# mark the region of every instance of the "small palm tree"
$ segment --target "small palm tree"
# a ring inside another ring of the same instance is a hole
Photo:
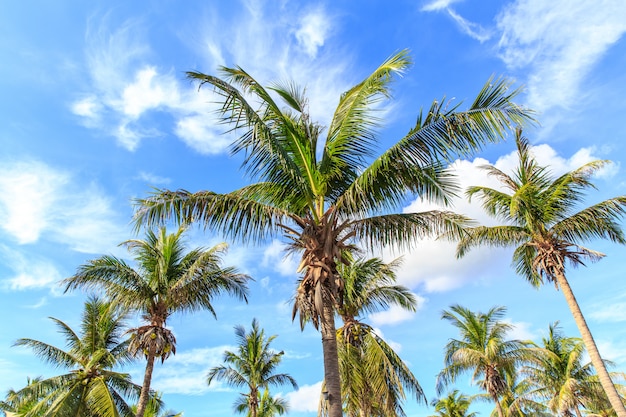
[[[450,392],[449,392],[447,396],[433,400],[431,404],[435,409],[436,414],[428,417],[474,417],[478,414],[475,412],[468,412],[469,408],[473,401],[473,397],[461,393],[456,389]]]
[[[214,297],[225,292],[247,301],[247,275],[240,274],[233,267],[221,268],[221,255],[226,251],[226,244],[221,244],[209,249],[197,248],[186,252],[182,239],[184,227],[179,228],[176,233],[168,234],[163,226],[157,234],[148,230],[146,240],[129,240],[123,243],[134,254],[138,267],[137,271],[122,260],[112,256],[104,256],[81,266],[75,275],[63,281],[66,291],[77,288],[84,288],[92,290],[103,289],[113,302],[130,310],[141,313],[146,324],[131,330],[132,335],[129,349],[134,354],[143,353],[147,361],[141,395],[138,404],[137,417],[143,417],[148,401],[155,359],[160,358],[162,362],[176,350],[174,334],[166,326],[167,319],[174,313],[207,310],[216,316],[212,303]]]
[[[224,352],[224,360],[225,364],[211,369],[207,378],[207,383],[211,384],[214,380],[223,381],[236,387],[244,387],[248,388],[248,393],[242,395],[247,403],[248,417],[259,417],[258,414],[261,396],[261,388],[267,390],[269,386],[278,386],[286,384],[291,384],[293,388],[297,390],[297,383],[290,375],[283,373],[274,373],[280,363],[284,352],[275,352],[269,348],[276,335],[266,337],[264,331],[259,328],[258,321],[254,318],[251,329],[248,334],[243,326],[236,326],[235,331],[238,341],[238,349],[236,353],[228,351]],[[236,410],[240,412],[244,410],[242,407],[243,401],[238,401],[235,406]],[[269,394],[266,406],[271,406]]]
[[[489,175],[497,177],[511,194],[486,187],[477,186],[468,188],[467,194],[470,198],[478,194],[488,214],[504,221],[506,225],[490,227],[482,226],[470,228],[458,244],[457,254],[460,258],[473,247],[483,245],[502,247],[515,246],[513,261],[517,272],[537,288],[547,281],[562,290],[603,387],[619,417],[626,417],[626,410],[608,373],[586,321],[565,274],[567,264],[574,266],[583,265],[587,261],[596,261],[605,256],[580,244],[598,238],[602,238],[625,245],[626,239],[618,221],[626,215],[626,196],[612,198],[579,210],[586,189],[594,188],[591,178],[597,171],[606,165],[608,161],[593,161],[557,178],[552,177],[547,167],[539,166],[533,157],[528,140],[522,136],[522,129],[517,129],[516,136],[519,164],[513,175],[509,175],[493,166],[483,167]]]
[[[277,415],[283,415],[289,411],[289,406],[287,400],[279,397],[275,398],[271,396],[268,389],[264,389],[260,396],[257,413],[257,417],[273,417]],[[251,415],[250,404],[247,396],[241,396],[235,401],[234,408],[237,413]]]
[[[90,417],[130,417],[135,416],[125,399],[138,398],[141,387],[132,383],[128,374],[113,371],[115,367],[127,363],[132,359],[128,351],[128,341],[121,341],[125,314],[113,308],[110,303],[104,302],[96,297],[91,297],[86,301],[81,323],[81,332],[77,333],[61,320],[51,317],[67,341],[68,350],[64,350],[40,341],[25,338],[17,340],[14,345],[30,347],[40,358],[56,367],[67,369],[67,373],[45,379],[38,378],[31,380],[27,386],[20,390],[10,392],[5,403],[13,408],[9,411],[21,417],[81,416]]]
[[[450,339],[445,348],[445,367],[439,374],[437,380],[437,391],[441,392],[445,386],[456,381],[457,377],[461,374],[468,371],[472,372],[472,378],[490,397],[496,406],[499,417],[505,417],[506,415],[499,399],[508,392],[507,378],[514,378],[518,367],[529,356],[525,348],[528,343],[517,340],[506,340],[506,334],[512,329],[511,325],[501,321],[506,311],[505,307],[493,307],[487,313],[473,312],[468,309],[458,305],[452,305],[449,310],[443,312],[442,318],[448,321],[460,331],[460,339]]]
[[[416,298],[406,288],[395,284],[396,279],[395,270],[401,265],[399,260],[386,264],[380,258],[364,259],[354,259],[347,253],[348,264],[339,266],[338,271],[344,282],[345,287],[343,304],[339,311],[343,325],[337,332],[344,412],[349,416],[405,416],[402,404],[406,397],[405,391],[413,393],[416,400],[425,402],[425,396],[419,383],[409,368],[387,343],[375,333],[374,329],[360,319],[362,315],[375,312],[393,305],[397,305],[409,311],[416,311]]]
[[[581,338],[565,337],[559,327],[558,322],[550,325],[548,336],[542,339],[541,348],[535,360],[523,367],[521,371],[531,388],[529,395],[545,402],[550,411],[563,417],[569,417],[574,415],[581,416],[581,409],[592,402],[599,390],[599,383],[591,363],[583,363],[584,345]]]
[[[293,84],[276,84],[266,88],[242,69],[221,67],[224,79],[196,72],[187,73],[191,78],[214,88],[221,100],[223,121],[242,134],[231,147],[234,154],[244,154],[243,166],[254,183],[229,193],[174,191],[162,190],[140,203],[135,219],[138,224],[151,225],[164,223],[171,219],[181,223],[197,221],[246,242],[258,242],[281,233],[288,240],[291,249],[301,255],[300,271],[304,273],[298,291],[302,306],[308,306],[308,311],[301,310],[301,319],[311,321],[320,328],[324,360],[324,372],[331,417],[342,416],[341,388],[336,342],[335,309],[342,304],[343,283],[337,272],[337,265],[344,262],[341,255],[358,241],[367,246],[390,245],[406,246],[420,237],[458,228],[465,218],[447,212],[401,213],[394,212],[405,200],[407,194],[419,195],[426,200],[447,203],[455,190],[455,183],[446,163],[460,154],[467,156],[487,143],[499,140],[511,126],[528,121],[532,112],[513,104],[519,90],[509,90],[510,83],[505,79],[489,80],[468,109],[463,111],[445,99],[434,101],[427,111],[418,115],[416,124],[396,143],[378,156],[378,130],[382,121],[374,114],[381,100],[391,96],[390,84],[395,76],[404,72],[411,63],[406,50],[390,57],[370,75],[340,96],[336,110],[327,129],[311,120],[305,91]]]
[[[161,401],[162,393],[157,392],[150,398],[144,412],[144,417],[183,417],[183,412],[177,413],[171,410],[165,410]],[[135,414],[136,414],[138,406],[133,404],[132,409]]]

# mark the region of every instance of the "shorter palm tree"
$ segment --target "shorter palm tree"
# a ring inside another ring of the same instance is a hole
[[[253,318],[251,330],[248,334],[243,326],[235,326],[235,333],[239,342],[237,353],[228,351],[224,352],[224,363],[230,366],[223,365],[212,368],[208,374],[207,381],[209,385],[214,381],[224,381],[230,385],[237,387],[244,387],[248,388],[248,393],[242,395],[247,403],[248,416],[257,417],[261,398],[260,388],[267,390],[269,386],[278,386],[290,383],[294,389],[298,388],[296,381],[289,374],[281,373],[274,373],[285,352],[276,352],[269,348],[276,335],[266,337],[264,330],[260,328],[257,320]],[[240,401],[235,404],[237,411],[244,410]]]
[[[461,339],[450,339],[445,348],[444,368],[439,374],[437,380],[437,391],[441,392],[448,384],[455,382],[459,375],[468,371],[472,371],[472,378],[490,397],[495,404],[499,417],[505,417],[506,415],[499,399],[509,391],[507,378],[514,378],[518,367],[528,358],[527,342],[506,339],[506,334],[512,329],[511,325],[501,321],[506,311],[505,307],[493,307],[487,313],[473,312],[459,305],[452,305],[449,310],[443,312],[442,317],[460,330]]]
[[[337,332],[337,339],[344,412],[349,416],[404,416],[403,402],[406,398],[406,392],[412,393],[418,402],[426,402],[423,391],[417,379],[397,353],[377,334],[373,328],[362,320],[361,316],[395,305],[412,312],[416,310],[416,298],[407,288],[396,284],[395,270],[401,265],[399,259],[387,264],[378,258],[364,259],[354,259],[349,253],[343,255],[348,264],[338,266],[338,271],[344,282],[343,306],[338,310],[344,324]]]
[[[468,410],[473,401],[473,397],[461,393],[456,389],[448,393],[445,397],[436,399],[431,402],[431,405],[435,407],[435,415],[429,417],[474,417],[478,414],[475,412],[468,412]]]
[[[80,288],[99,290],[104,289],[108,297],[115,303],[135,312],[141,313],[146,324],[131,330],[132,335],[129,349],[134,354],[143,353],[147,360],[141,394],[138,404],[137,417],[143,417],[148,401],[155,359],[160,358],[162,362],[175,352],[176,340],[172,332],[166,326],[167,319],[174,313],[207,310],[216,316],[212,303],[214,297],[223,293],[231,294],[247,301],[247,275],[241,274],[231,267],[221,268],[221,257],[227,247],[224,243],[209,249],[197,248],[187,252],[181,236],[186,228],[180,227],[176,233],[168,234],[163,226],[158,234],[149,229],[146,240],[129,240],[123,243],[135,256],[138,266],[137,271],[122,260],[112,256],[105,256],[82,265],[74,276],[64,280],[65,290]]]
[[[272,397],[270,394],[268,389],[264,389],[260,396],[257,412],[257,417],[272,417],[276,415],[283,415],[289,411],[289,406],[287,400],[279,397]],[[247,396],[240,396],[234,404],[234,408],[237,413],[250,415],[250,405]]]
[[[163,408],[163,404],[161,400],[163,394],[157,392],[149,400],[145,410],[144,417],[182,417],[183,413],[181,412],[177,413],[171,410],[167,410]],[[133,404],[132,409],[136,414],[138,406]]]
[[[16,341],[14,346],[25,346],[31,348],[35,354],[56,367],[68,369],[67,373],[45,379],[33,379],[25,388],[9,393],[6,403],[16,406],[17,415],[24,417],[79,416],[90,417],[135,417],[126,399],[138,399],[141,387],[131,382],[130,375],[112,370],[117,366],[127,363],[132,359],[128,351],[128,341],[121,341],[125,313],[113,308],[110,303],[105,302],[96,297],[91,297],[86,301],[81,323],[81,334],[77,333],[61,320],[51,317],[66,339],[69,350],[64,350],[37,340],[23,338]]]

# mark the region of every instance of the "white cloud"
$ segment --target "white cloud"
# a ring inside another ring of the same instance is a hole
[[[153,186],[162,185],[166,185],[170,183],[171,179],[167,177],[164,177],[143,171],[141,171],[138,176],[138,180],[139,179]]]
[[[210,348],[198,348],[183,352],[179,352],[167,359],[162,366],[155,366],[153,377],[152,388],[161,392],[168,394],[201,395],[211,391],[218,391],[228,389],[222,383],[214,382],[209,386],[206,382],[206,378],[208,373],[211,368],[222,364],[224,350],[234,351],[237,348],[229,345]]]
[[[122,106],[124,114],[137,119],[143,113],[148,110],[157,108],[164,105],[171,105],[171,103],[178,103],[180,99],[178,90],[178,86],[175,80],[167,75],[160,77],[154,67],[149,66],[139,70],[135,76],[135,81],[125,87],[122,93]]]
[[[452,4],[457,3],[464,0],[434,0],[424,5],[421,9],[423,11],[436,11],[445,10],[449,8]]]
[[[379,337],[385,341],[385,343],[391,347],[394,352],[398,354],[401,353],[402,349],[402,345],[387,338],[385,336],[382,331],[378,328],[374,328],[374,333]]]
[[[45,234],[45,240],[66,244],[76,251],[90,253],[108,252],[125,238],[126,224],[116,222],[117,215],[113,210],[111,201],[94,185],[79,185],[68,172],[57,170],[39,161],[19,161],[1,164],[0,173],[0,211],[3,220],[0,226],[20,244],[28,244],[36,242]]]
[[[485,28],[479,24],[468,20],[462,16],[451,7],[453,4],[458,2],[461,0],[436,0],[424,5],[421,9],[421,11],[428,12],[437,12],[444,11],[452,18],[462,32],[482,43],[492,37],[492,31]]]
[[[618,41],[626,30],[626,9],[621,0],[601,0],[593,3],[583,0],[566,0],[545,2],[541,0],[518,0],[507,6],[497,18],[497,25],[502,34],[499,44],[501,58],[511,68],[528,68],[531,73],[527,82],[529,107],[544,112],[553,108],[569,108],[571,104],[580,101],[584,94],[580,89],[581,82],[592,67],[612,45]]]
[[[381,312],[377,312],[370,315],[369,318],[374,326],[393,325],[413,319],[416,314],[396,305],[392,305],[389,309]],[[427,300],[423,297],[413,293],[417,301],[418,310],[422,308]]]
[[[13,271],[14,275],[8,278],[3,279],[2,288],[6,290],[19,291],[37,289],[51,289],[55,292],[56,283],[64,277],[52,263],[34,254],[26,254],[6,246],[0,246],[0,253],[4,263],[9,269]],[[36,305],[31,307],[36,309],[40,305]],[[43,300],[45,304],[45,297]]]
[[[285,252],[286,246],[284,243],[278,240],[273,240],[271,244],[264,249],[263,257],[261,265],[264,267],[270,267],[276,272],[283,276],[287,276],[291,277],[295,275],[298,267],[299,261],[296,257]]]
[[[287,393],[283,396],[289,401],[290,410],[296,412],[317,412],[321,393],[322,382],[321,381],[311,385],[301,385],[297,391]]]
[[[222,129],[218,128],[216,122],[205,114],[200,113],[182,117],[176,122],[175,133],[191,148],[202,154],[209,155],[222,153],[229,146],[232,141],[232,137],[228,135],[224,135]]]
[[[508,338],[512,339],[525,341],[526,340],[534,340],[537,336],[536,332],[532,331],[531,328],[532,324],[528,322],[515,322],[510,319],[505,319],[502,321],[513,326],[513,327],[507,334]]]
[[[626,302],[622,301],[612,301],[604,304],[595,306],[595,308],[589,313],[589,317],[602,322],[621,322],[626,321]]]
[[[85,118],[94,120],[99,118],[99,114],[102,109],[101,105],[98,101],[97,97],[93,96],[89,96],[78,100],[71,105],[71,109],[74,114],[81,116]]]
[[[323,46],[331,27],[331,23],[326,13],[320,8],[310,12],[300,18],[299,26],[295,33],[295,36],[299,43],[310,57],[315,58],[319,48]]]
[[[2,219],[1,227],[10,234],[21,244],[31,243],[37,241],[43,229],[49,224],[52,214],[49,209],[57,202],[60,196],[59,190],[69,182],[67,174],[53,169],[40,162],[26,161],[28,162],[4,163],[0,165],[0,215]]]

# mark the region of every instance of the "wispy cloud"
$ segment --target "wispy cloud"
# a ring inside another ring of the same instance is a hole
[[[70,107],[71,111],[82,119],[85,126],[102,130],[115,137],[120,145],[133,152],[146,138],[172,133],[197,152],[205,154],[223,153],[232,141],[231,137],[222,135],[224,130],[211,115],[216,108],[209,87],[199,90],[188,83],[181,83],[174,75],[194,68],[169,69],[164,71],[153,63],[149,35],[142,20],[129,20],[114,28],[108,15],[98,19],[94,17],[91,21],[87,36],[87,62],[94,90],[80,93]],[[202,59],[208,63],[201,70],[212,74],[216,66],[234,63],[243,67],[263,84],[283,79],[309,80],[310,111],[316,120],[328,120],[339,95],[350,84],[345,82],[346,54],[325,53],[321,58],[319,52],[332,32],[333,20],[322,7],[310,8],[285,3],[279,8],[263,3],[243,2],[244,6],[232,17],[233,23],[216,25],[201,21],[197,24],[203,40],[191,47],[202,52]],[[170,114],[173,124],[168,127],[166,122],[154,123],[153,115],[159,112]]]
[[[64,277],[53,263],[41,257],[34,254],[27,254],[6,246],[2,245],[0,251],[4,263],[14,274],[2,280],[1,288],[7,291],[20,291],[38,289],[51,289],[54,293],[58,293],[56,286],[57,282]],[[39,306],[32,306],[33,309]],[[45,297],[43,300],[45,304]]]
[[[586,95],[580,88],[582,81],[594,65],[622,36],[626,30],[626,8],[621,0],[603,0],[592,2],[581,0],[563,0],[546,2],[541,0],[518,0],[507,6],[497,17],[497,26],[501,33],[499,44],[500,56],[511,69],[526,69],[530,74],[527,81],[529,106],[543,112],[556,108],[568,109],[572,104],[580,101]]]
[[[464,0],[435,0],[424,5],[420,10],[424,12],[445,12],[451,17],[461,31],[465,34],[477,40],[482,43],[490,39],[493,35],[493,31],[475,22],[470,21],[459,14],[452,6],[455,3],[457,3]]]
[[[44,234],[46,240],[64,244],[76,251],[88,253],[98,253],[107,252],[116,247],[126,232],[126,224],[117,221],[117,215],[113,209],[111,201],[93,184],[78,184],[69,172],[56,169],[38,161],[27,160],[0,164],[0,212],[4,220],[1,224],[2,229],[22,245],[37,242]]]

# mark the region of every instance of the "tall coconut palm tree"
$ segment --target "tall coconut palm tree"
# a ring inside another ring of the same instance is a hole
[[[274,372],[282,359],[284,352],[276,352],[270,349],[270,344],[276,337],[275,335],[266,337],[264,330],[259,328],[258,320],[253,319],[251,329],[248,334],[243,326],[236,326],[235,331],[238,341],[237,353],[228,351],[224,352],[224,361],[226,365],[222,365],[212,368],[209,372],[207,380],[208,384],[215,380],[225,382],[236,387],[246,387],[249,393],[243,394],[248,404],[247,408],[249,417],[258,417],[259,404],[262,388],[266,389],[270,386],[278,386],[286,384],[291,384],[293,388],[297,390],[297,382],[288,374]],[[240,401],[236,405],[236,410],[240,411]]]
[[[514,378],[519,365],[527,358],[526,342],[515,340],[507,340],[506,335],[513,327],[509,324],[501,321],[506,311],[505,307],[493,307],[486,313],[472,311],[459,305],[452,305],[449,310],[444,310],[442,318],[448,321],[460,331],[460,339],[452,339],[446,344],[444,361],[445,367],[439,374],[437,378],[437,391],[441,392],[448,384],[455,382],[459,375],[468,371],[472,372],[472,378],[490,397],[496,406],[499,417],[505,417],[506,415],[499,398],[508,392],[507,378]]]
[[[475,412],[468,412],[469,408],[473,401],[473,397],[461,393],[456,389],[447,394],[447,396],[433,400],[431,404],[435,409],[435,414],[429,417],[474,417],[478,414]]]
[[[327,129],[311,120],[305,91],[292,84],[276,84],[265,88],[241,68],[221,68],[222,78],[195,72],[188,73],[189,77],[213,88],[222,100],[222,121],[241,134],[232,147],[232,154],[244,154],[243,168],[254,183],[229,193],[174,191],[160,190],[150,197],[139,201],[135,219],[138,225],[152,225],[173,219],[180,223],[196,221],[222,231],[231,238],[255,242],[280,234],[286,237],[292,250],[301,254],[300,271],[304,273],[297,295],[309,309],[300,311],[305,322],[308,317],[321,332],[325,380],[328,391],[331,417],[342,415],[334,310],[342,304],[343,283],[337,272],[337,265],[344,261],[340,255],[359,241],[365,246],[407,245],[418,237],[456,228],[463,217],[440,211],[399,214],[392,212],[404,203],[407,194],[418,195],[429,201],[448,202],[456,185],[443,160],[469,154],[486,143],[499,140],[511,126],[528,121],[532,113],[512,103],[519,91],[509,89],[511,83],[504,79],[490,79],[465,112],[445,99],[433,102],[427,111],[419,114],[416,124],[396,143],[378,156],[380,119],[374,115],[382,99],[391,97],[390,84],[393,78],[407,69],[410,63],[407,52],[401,51],[388,59],[370,75],[340,96],[338,105]],[[324,130],[327,136],[321,141]]]
[[[112,256],[103,256],[79,267],[75,275],[63,281],[66,291],[78,288],[93,290],[104,290],[111,301],[132,311],[141,313],[146,324],[131,330],[132,336],[129,348],[133,354],[143,353],[147,361],[141,395],[138,404],[137,417],[143,417],[148,400],[155,359],[160,358],[162,362],[175,352],[176,342],[173,334],[166,326],[167,319],[174,313],[207,310],[216,317],[212,303],[215,296],[226,293],[247,301],[247,276],[239,273],[232,267],[221,268],[221,257],[226,249],[226,244],[221,244],[209,249],[199,248],[187,251],[182,238],[185,227],[180,227],[177,232],[169,234],[163,226],[158,233],[148,230],[145,240],[129,240],[122,243],[134,254],[138,266],[135,270],[123,260]]]
[[[469,199],[478,194],[487,213],[503,221],[505,225],[492,227],[480,226],[470,228],[458,244],[457,254],[460,258],[473,247],[483,245],[502,247],[514,246],[513,262],[517,272],[537,288],[547,281],[562,290],[579,330],[594,367],[597,371],[602,385],[619,417],[626,417],[626,410],[613,384],[588,326],[566,276],[566,265],[578,266],[587,261],[597,261],[605,255],[580,244],[600,237],[623,245],[626,240],[619,221],[626,213],[626,196],[615,197],[581,209],[586,190],[594,187],[591,181],[593,174],[606,165],[608,161],[593,161],[554,179],[547,167],[540,166],[533,157],[528,140],[522,136],[522,129],[517,129],[516,136],[519,164],[512,176],[492,166],[483,167],[489,175],[497,178],[510,193],[481,186],[470,187],[467,191]]]
[[[83,416],[88,417],[130,417],[135,416],[125,399],[138,398],[141,387],[132,383],[129,375],[113,370],[118,366],[129,362],[132,358],[127,350],[129,341],[122,341],[125,313],[113,308],[110,303],[105,302],[96,297],[90,297],[85,303],[80,332],[77,333],[64,322],[51,317],[66,340],[68,349],[64,350],[41,341],[25,338],[16,340],[14,346],[25,346],[31,348],[37,356],[56,367],[69,370],[64,374],[44,379],[38,378],[31,380],[27,386],[20,390],[10,392],[4,405],[12,407],[9,411],[21,417]]]
[[[417,304],[415,297],[408,289],[395,283],[396,279],[395,270],[401,265],[399,260],[386,264],[380,258],[356,259],[347,254],[348,265],[338,265],[338,272],[345,284],[343,306],[338,310],[344,324],[337,332],[337,336],[344,411],[349,416],[360,417],[389,416],[405,416],[402,403],[406,398],[406,392],[411,392],[417,401],[425,402],[425,397],[418,381],[409,368],[387,343],[377,334],[372,327],[362,321],[362,316],[395,305],[414,312]]]

